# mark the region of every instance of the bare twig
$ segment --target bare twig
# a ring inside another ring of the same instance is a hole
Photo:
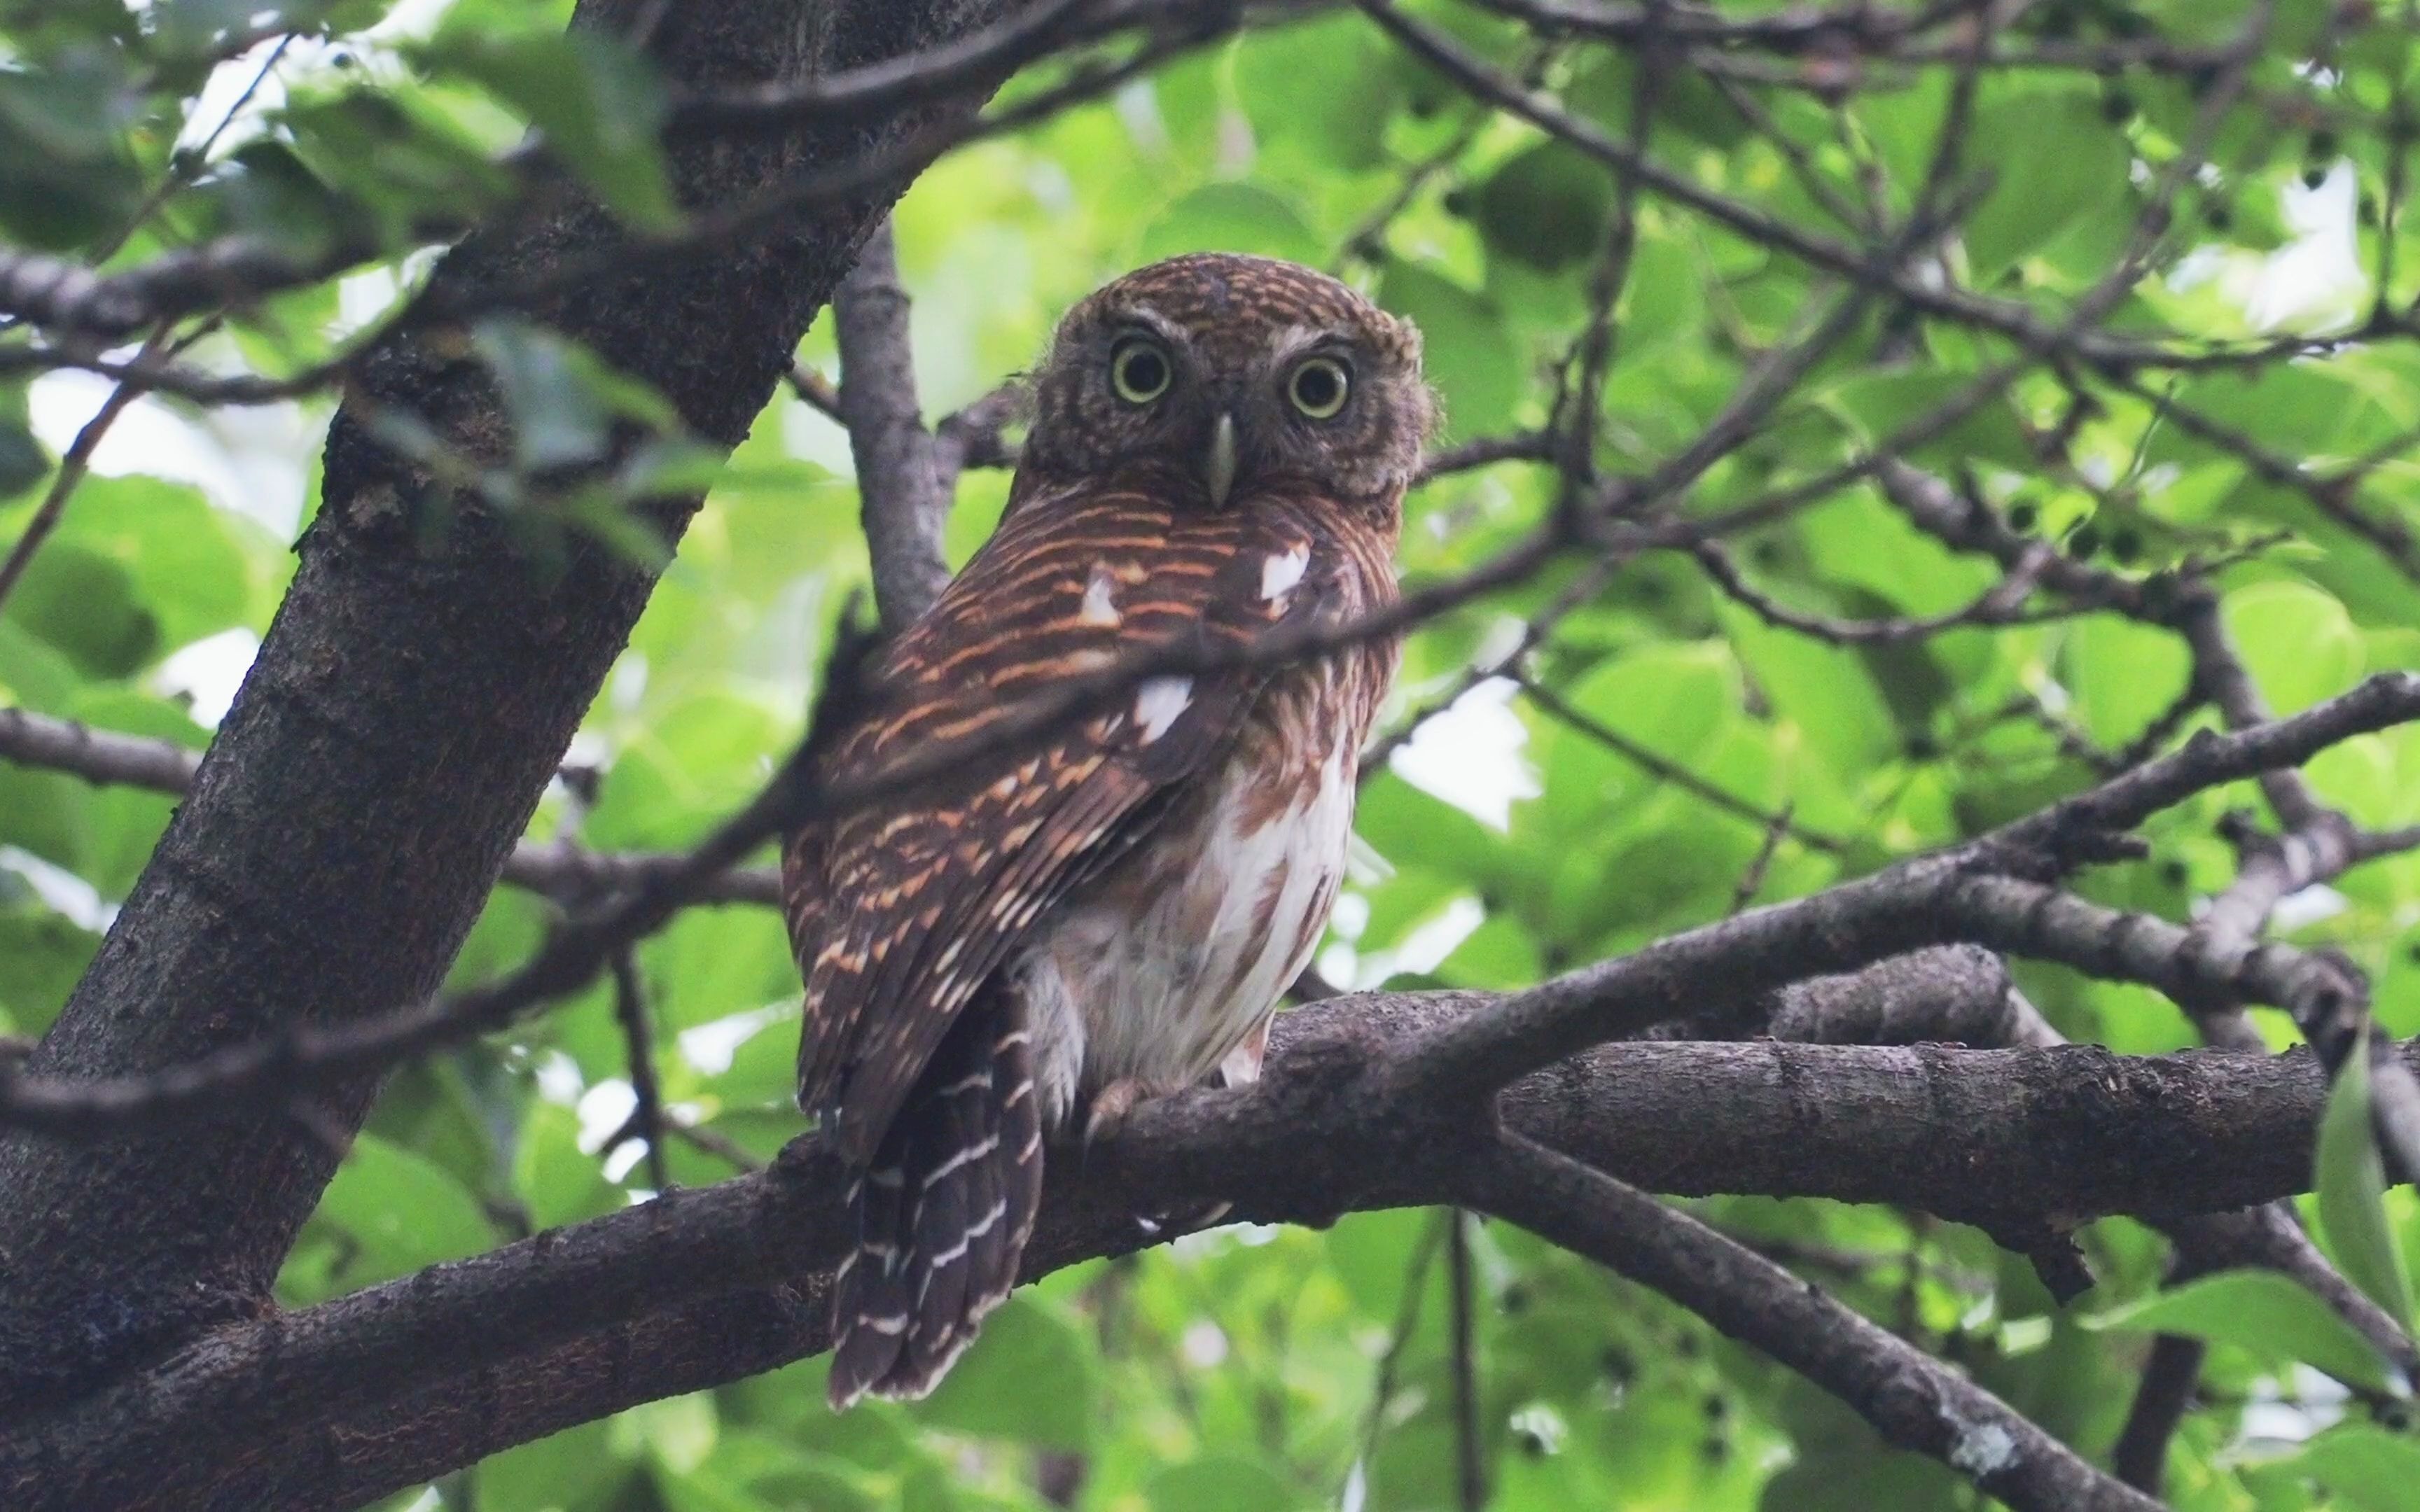
[[[66,772],[98,783],[121,784],[178,796],[190,790],[202,755],[172,741],[123,734],[14,708],[0,708],[0,758],[21,765]],[[504,882],[559,899],[591,898],[633,887],[683,864],[676,854],[614,854],[593,852],[569,843],[523,841],[509,855],[501,872]],[[702,882],[691,897],[699,903],[745,902],[770,905],[779,903],[779,878],[769,868],[735,867]]]
[[[937,469],[935,441],[923,426],[909,341],[908,301],[899,277],[891,226],[887,220],[869,239],[835,295],[834,316],[843,371],[837,399],[856,463],[864,532],[874,567],[874,589],[884,625],[894,632],[907,626],[938,598],[951,577],[941,540],[951,501]]]
[[[2097,1471],[2047,1433],[1966,1378],[1691,1217],[1543,1146],[1508,1135],[1474,1167],[1470,1201],[1677,1300],[1724,1331],[1804,1373],[1858,1412],[1893,1444],[1942,1460],[1975,1479],[1983,1489],[2024,1512],[2155,1512],[2159,1504]]]
[[[644,989],[633,950],[626,946],[613,953],[611,961],[616,1018],[625,1038],[626,1058],[634,1096],[632,1112],[599,1151],[608,1157],[631,1138],[643,1141],[650,1188],[659,1194],[670,1189],[663,1148],[666,1121],[663,1115],[654,1064],[654,1038]]]
[[[1446,1209],[1451,1372],[1455,1430],[1458,1504],[1462,1512],[1481,1512],[1487,1501],[1486,1465],[1480,1414],[1480,1392],[1474,1332],[1473,1266],[1468,1227],[1473,1219],[1465,1210],[1457,1207]]]
[[[1561,722],[1664,781],[1763,830],[1777,831],[1815,850],[1837,855],[1849,846],[1845,840],[1805,828],[1784,813],[1763,810],[1707,781],[1685,767],[1621,734],[1540,684],[1525,677],[1515,679],[1530,702]]]
[[[2334,963],[2282,948],[2195,949],[2184,929],[2142,916],[2116,914],[2066,894],[1978,870],[1988,861],[2039,866],[2041,857],[2105,852],[2108,834],[2195,792],[2301,759],[2353,734],[2420,717],[2420,674],[2388,673],[2288,720],[2202,741],[1952,852],[1665,939],[1634,954],[1554,980],[1436,1031],[1400,1069],[1445,1106],[1580,1048],[1682,1012],[1692,983],[1714,975],[1747,991],[1859,965],[1919,946],[1962,939],[2051,958],[2177,995],[2237,993],[2288,1008],[2317,1041],[2338,1044],[2364,995]],[[764,794],[674,866],[651,874],[607,910],[567,927],[522,968],[484,988],[333,1028],[298,1026],[282,1039],[241,1045],[157,1073],[89,1082],[0,1081],[0,1121],[60,1131],[96,1131],[131,1117],[163,1115],[247,1092],[290,1089],[482,1032],[591,980],[617,945],[651,932],[720,872],[799,815],[859,795],[806,782],[803,748]],[[957,760],[954,741],[903,767],[924,780],[927,763]],[[1296,656],[1295,638],[1270,638]],[[868,791],[901,779],[879,773]]]
[[[123,380],[115,387],[90,419],[80,429],[62,458],[47,490],[23,532],[0,564],[0,600],[5,600],[17,585],[37,553],[57,527],[73,494],[88,471],[92,456],[119,415],[142,393],[140,388]],[[159,351],[167,337],[164,326],[143,347],[146,355]]]
[[[667,1121],[665,1127],[672,1137],[721,1160],[739,1172],[752,1172],[765,1169],[767,1163],[755,1156],[739,1144],[708,1125],[688,1123],[675,1117]]]

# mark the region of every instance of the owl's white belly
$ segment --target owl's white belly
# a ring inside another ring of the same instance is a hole
[[[1273,774],[1244,759],[1231,761],[1201,822],[1168,833],[1139,868],[1071,906],[1023,966],[1046,1115],[1054,1124],[1066,1119],[1078,1097],[1125,1079],[1166,1089],[1204,1082],[1252,1032],[1307,964],[1320,937],[1344,868],[1356,795],[1354,751],[1340,739],[1309,782],[1297,782],[1291,801],[1270,813]],[[1257,1060],[1237,1059],[1230,1082],[1257,1074]]]

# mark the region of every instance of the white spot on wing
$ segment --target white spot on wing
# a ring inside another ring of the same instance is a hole
[[[1122,623],[1122,615],[1114,600],[1115,579],[1106,562],[1095,562],[1091,570],[1078,616],[1079,623],[1087,625],[1114,628]]]
[[[1141,684],[1135,701],[1134,716],[1141,730],[1141,742],[1147,745],[1160,738],[1189,705],[1194,680],[1189,676],[1162,676],[1149,679]]]
[[[1289,592],[1300,582],[1306,572],[1310,554],[1309,545],[1305,543],[1285,553],[1271,553],[1264,561],[1261,581],[1261,596],[1264,601],[1276,599]]]

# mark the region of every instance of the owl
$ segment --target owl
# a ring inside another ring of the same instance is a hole
[[[1032,385],[1032,422],[1000,528],[928,612],[884,649],[845,728],[824,736],[823,780],[861,780],[947,742],[974,749],[940,778],[806,825],[784,846],[784,910],[807,996],[799,1066],[800,1106],[819,1119],[851,1171],[855,1244],[835,1281],[831,1402],[929,1392],[1012,1287],[1038,1209],[1046,1142],[1116,1120],[1140,1097],[1258,1076],[1273,1007],[1310,958],[1337,893],[1351,828],[1357,757],[1395,668],[1395,641],[1360,638],[1311,659],[1209,666],[1145,678],[1048,726],[985,743],[984,733],[1144,648],[1236,648],[1284,625],[1350,624],[1391,604],[1401,504],[1432,424],[1417,331],[1332,278],[1292,263],[1205,254],[1154,264],[1100,288],[1066,315]]]

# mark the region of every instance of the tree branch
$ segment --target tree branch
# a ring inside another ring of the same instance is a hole
[[[1545,982],[1438,1029],[1393,1072],[1425,1087],[1424,1105],[1471,1096],[1575,1051],[1690,1012],[1699,981],[1718,979],[1748,993],[1863,965],[1922,946],[1971,941],[2152,985],[2177,997],[2248,995],[2288,1008],[2319,1044],[2335,1044],[2357,1018],[2366,989],[2337,964],[2272,944],[2226,948],[2155,918],[2118,914],[1991,869],[2056,870],[2110,853],[2112,833],[2192,793],[2308,756],[2350,735],[2420,717],[2420,674],[2388,672],[2296,717],[2225,736],[2210,736],[1974,841],[1809,897],[1727,918]],[[863,792],[817,789],[793,767],[675,867],[647,878],[606,913],[563,932],[537,957],[505,979],[449,1000],[428,999],[326,1031],[289,1024],[278,1033],[137,1074],[73,1079],[43,1075],[39,1064],[0,1081],[0,1119],[62,1132],[103,1129],[116,1120],[202,1111],[245,1092],[289,1094],[498,1026],[522,1009],[586,984],[618,945],[657,925],[703,884],[787,823],[863,798]],[[1271,636],[1215,659],[1285,658],[1393,617],[1373,616],[1305,636]],[[947,742],[874,776],[864,791],[889,791],[961,758],[960,743]],[[1019,727],[1096,694],[1079,678],[973,739],[1013,738]],[[2379,1066],[2382,1128],[2420,1102],[2389,1063]],[[1187,648],[1144,648],[1101,675],[1132,677]]]
[[[842,363],[837,403],[850,438],[877,605],[884,625],[894,633],[915,621],[939,596],[952,576],[942,549],[942,533],[952,501],[939,471],[935,440],[923,427],[911,351],[908,297],[900,281],[890,223],[886,220],[866,243],[834,297],[835,332]]]
[[[158,1365],[0,1435],[0,1483],[11,1505],[31,1508],[101,1505],[131,1489],[191,1504],[221,1486],[244,1488],[237,1504],[268,1506],[363,1501],[439,1469],[630,1403],[768,1368],[825,1348],[822,1273],[841,1257],[843,1173],[816,1141],[805,1140],[768,1172],[690,1190],[318,1306],[220,1328]],[[2127,1211],[2153,1218],[2237,1209],[2304,1189],[2324,1082],[2309,1053],[2269,1057],[2211,1051],[2134,1059],[2084,1047],[1998,1052],[1766,1043],[1603,1046],[1514,1085],[1501,1100],[1507,1128],[1635,1185],[1690,1196],[1727,1192],[1896,1202],[2000,1231],[2039,1231],[2052,1218]],[[1241,1194],[1239,1217],[1322,1223],[1345,1211],[1450,1200],[1467,1186],[1432,1117],[1398,1102],[1339,1093],[1484,1000],[1469,994],[1342,997],[1280,1016],[1264,1084],[1247,1092],[1199,1091],[1146,1103],[1078,1163],[1058,1161],[1026,1275],[1140,1245],[1134,1210]],[[241,1463],[187,1449],[230,1441],[265,1446]]]
[[[1512,1136],[1469,1171],[1473,1202],[1672,1298],[1731,1335],[1788,1365],[1845,1401],[1895,1446],[1941,1459],[2021,1512],[2155,1512],[2160,1504],[2102,1473],[1982,1387],[1746,1248],[1629,1186],[1544,1147]]]
[[[203,754],[169,740],[124,734],[15,708],[0,708],[0,758],[23,766],[64,772],[95,783],[125,785],[179,796],[189,793]],[[678,853],[599,853],[563,841],[517,841],[499,873],[505,883],[561,900],[590,898],[634,887],[684,864]],[[750,903],[777,906],[780,900],[779,875],[772,868],[733,868],[701,884],[692,896],[699,903]]]
[[[26,1084],[102,1085],[425,998],[438,984],[652,586],[644,567],[592,542],[541,569],[500,523],[474,505],[432,533],[420,511],[442,486],[383,445],[363,409],[415,413],[465,455],[495,456],[512,430],[478,364],[455,345],[396,337],[365,357],[330,436],[321,500],[286,599],[228,717],[92,966],[23,1072]],[[0,1414],[93,1382],[218,1320],[258,1316],[281,1260],[335,1165],[334,1150],[271,1103],[222,1106],[208,1135],[132,1130],[83,1145],[0,1133],[0,1237],[13,1282],[0,1297]],[[551,287],[570,269],[594,264],[611,275],[520,306],[663,393],[697,438],[727,447],[745,434],[817,308],[903,179],[882,168],[810,220],[777,196],[823,164],[864,162],[972,116],[980,89],[941,103],[740,143],[676,144],[668,158],[684,204],[771,201],[752,243],[705,241],[648,258],[603,209],[572,202],[467,241],[445,258],[428,285],[439,306]],[[821,0],[807,25],[798,6],[754,1],[700,9],[659,32],[664,72],[683,86],[830,75],[966,36],[997,15],[995,0]],[[209,303],[286,274],[214,258],[176,285],[116,283],[147,324],[190,296]],[[9,295],[41,295],[44,317],[78,322],[74,301],[103,297],[18,261],[0,274]],[[314,1094],[328,1128],[356,1127],[377,1083],[367,1065]],[[585,0],[579,24],[614,27],[631,18],[632,0]],[[649,516],[669,544],[695,501],[671,499]]]

